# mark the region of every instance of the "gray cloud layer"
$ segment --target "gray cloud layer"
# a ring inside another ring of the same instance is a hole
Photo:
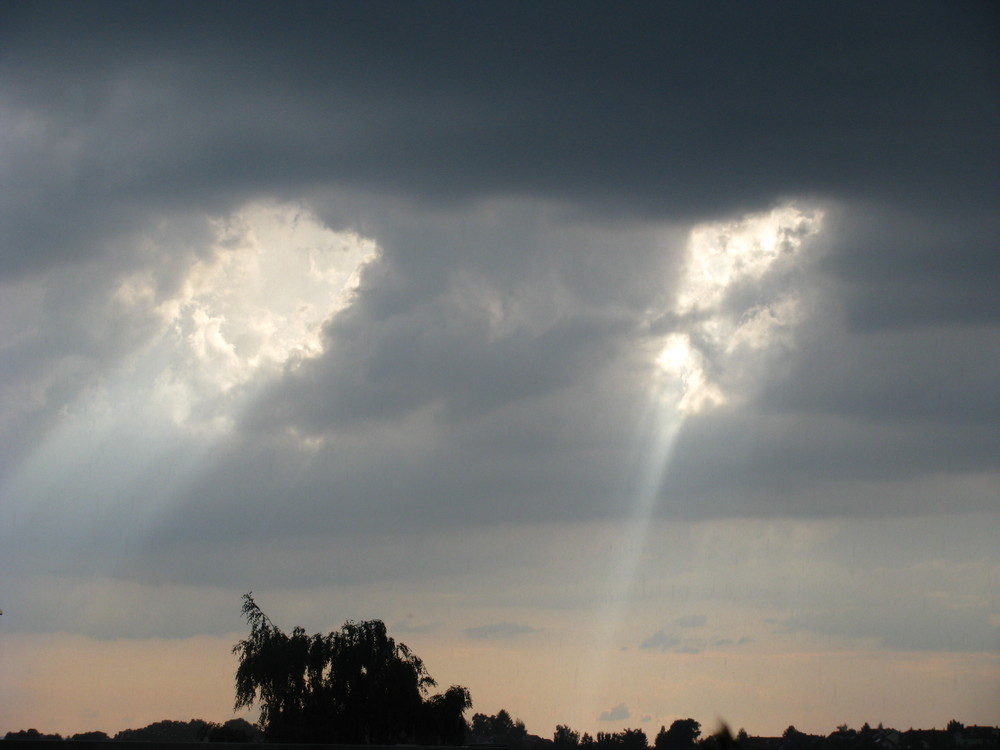
[[[100,249],[109,235],[144,225],[162,211],[191,205],[218,210],[262,191],[291,194],[312,186],[339,186],[425,202],[463,202],[490,195],[533,195],[585,205],[589,212],[691,217],[767,205],[778,196],[816,195],[980,213],[992,210],[995,184],[987,155],[996,149],[997,89],[993,17],[966,7],[851,4],[808,9],[792,4],[720,9],[549,3],[518,7],[383,3],[359,5],[268,4],[104,3],[79,7],[59,2],[21,4],[4,10],[2,71],[8,184],[3,205],[3,266],[9,273]]]
[[[807,266],[807,313],[792,344],[776,352],[744,401],[691,418],[681,428],[656,512],[686,520],[730,516],[876,515],[995,509],[998,452],[994,449],[1000,388],[996,168],[999,90],[994,17],[979,6],[840,3],[716,7],[636,3],[12,3],[0,10],[0,310],[3,310],[4,471],[12,474],[78,405],[125,370],[140,370],[158,323],[157,305],[182,289],[193,263],[222,261],[211,222],[254,199],[306,204],[330,227],[355,230],[377,241],[381,254],[363,269],[350,306],[324,322],[322,355],[242,385],[205,407],[206,420],[239,404],[235,432],[217,442],[163,438],[169,457],[129,482],[117,476],[122,459],[144,437],[141,426],[123,426],[64,483],[36,492],[54,502],[72,487],[80,503],[101,506],[88,546],[128,536],[136,517],[122,510],[134,488],[151,484],[168,499],[142,541],[149,567],[160,554],[201,536],[230,542],[303,532],[349,535],[359,530],[621,517],[636,427],[649,400],[651,354],[662,334],[695,329],[671,313],[687,229],[701,221],[768,209],[788,199],[823,208],[829,218]],[[131,306],[117,305],[115,295],[125,277],[149,277],[152,297]],[[773,292],[763,280],[727,300],[734,313]],[[157,564],[175,568],[178,578],[228,574],[204,570],[166,552]],[[706,367],[738,381],[719,351]],[[50,531],[38,521],[22,521],[29,538]],[[167,463],[192,468],[182,481]]]

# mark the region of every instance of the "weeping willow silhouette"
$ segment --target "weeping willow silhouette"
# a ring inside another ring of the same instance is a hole
[[[426,695],[436,684],[421,660],[407,646],[389,637],[383,621],[346,622],[340,631],[308,636],[302,627],[295,627],[289,635],[274,625],[248,593],[243,596],[243,613],[251,633],[235,645],[232,652],[240,657],[236,677],[236,710],[259,703],[261,727],[269,740],[283,742],[313,742],[355,744],[463,744],[466,728],[464,713],[472,704],[468,689],[454,685],[442,694]]]

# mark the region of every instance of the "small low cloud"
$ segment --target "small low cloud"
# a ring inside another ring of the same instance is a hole
[[[738,639],[728,638],[721,638],[715,639],[712,643],[713,646],[719,647],[743,645],[755,642],[754,638],[747,636],[743,636]]]
[[[674,653],[685,654],[697,654],[702,652],[702,649],[692,646],[688,645],[684,645],[674,649]]]
[[[627,719],[630,717],[630,712],[625,703],[619,703],[618,705],[611,709],[602,712],[599,717],[599,721],[619,721]]]
[[[668,650],[680,644],[682,639],[661,629],[644,640],[640,645],[640,649],[651,649]]]
[[[707,617],[704,615],[693,614],[683,616],[675,620],[673,624],[678,627],[691,628],[701,627],[707,624]]]
[[[514,637],[539,631],[533,627],[516,623],[506,622],[502,622],[494,624],[467,628],[464,631],[468,637],[476,639],[501,639]]]

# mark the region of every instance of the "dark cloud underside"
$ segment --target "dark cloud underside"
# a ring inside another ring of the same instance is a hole
[[[775,276],[783,284],[802,283],[803,321],[773,358],[726,369],[726,346],[708,352],[706,368],[731,384],[758,379],[723,408],[692,416],[679,429],[654,512],[680,519],[761,516],[824,517],[994,509],[999,375],[996,157],[1000,127],[996,13],[985,5],[940,3],[704,4],[555,2],[501,3],[17,2],[0,7],[0,274],[2,423],[8,472],[92,399],[117,415],[116,387],[149,360],[165,302],[181,299],[195,267],[215,267],[239,255],[212,223],[253,202],[292,204],[333,228],[356,230],[378,244],[344,309],[319,319],[321,352],[233,387],[203,408],[204,421],[226,416],[233,430],[206,448],[178,427],[176,455],[197,467],[162,505],[147,541],[158,549],[198,536],[239,540],[437,526],[622,518],[631,509],[625,499],[662,336],[696,325],[673,309],[690,227],[794,201],[827,217],[807,259]],[[124,505],[145,474],[109,493],[102,479],[151,435],[130,423],[100,445],[88,431],[76,474],[33,490],[55,505],[69,487],[84,505],[111,496]],[[748,280],[721,305],[736,318],[764,307],[777,281]],[[89,542],[126,537],[133,516],[108,512]],[[119,303],[125,281],[149,291],[131,307]],[[181,473],[151,458],[157,488]],[[167,363],[174,373],[192,364],[190,355]]]
[[[582,202],[592,210],[688,217],[765,205],[779,196],[812,194],[988,208],[994,181],[986,154],[995,152],[998,92],[992,19],[977,6],[869,4],[739,6],[573,3],[490,4],[313,3],[90,3],[13,3],[3,10],[2,95],[15,122],[8,173],[21,188],[3,199],[5,269],[44,261],[71,226],[84,237],[172,205],[222,206],[251,194],[333,184],[425,201],[461,201],[485,195],[529,194]],[[29,195],[44,189],[54,222],[41,222]]]

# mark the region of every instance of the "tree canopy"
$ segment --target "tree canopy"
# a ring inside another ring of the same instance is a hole
[[[656,737],[654,743],[655,750],[686,750],[694,747],[701,732],[701,726],[699,722],[691,718],[675,720],[668,729],[662,726]]]
[[[382,620],[347,621],[340,631],[308,636],[302,627],[295,627],[289,635],[273,624],[248,593],[243,598],[243,613],[250,628],[250,635],[236,644],[232,651],[240,657],[236,677],[236,710],[259,702],[261,726],[269,740],[285,742],[313,742],[363,744],[462,744],[465,732],[464,712],[472,706],[468,689],[454,685],[442,694],[427,696],[428,689],[437,685],[421,661],[407,646],[390,637]]]

